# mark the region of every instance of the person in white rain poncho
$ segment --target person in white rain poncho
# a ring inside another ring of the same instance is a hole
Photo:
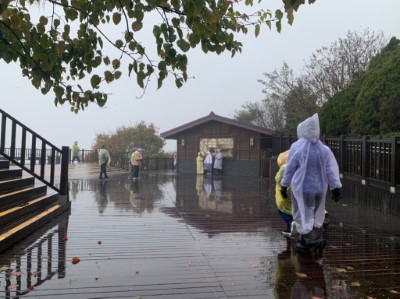
[[[281,181],[281,192],[283,197],[287,198],[287,187],[291,186],[293,210],[293,217],[299,236],[297,247],[298,251],[311,251],[311,253],[321,254],[326,242],[322,239],[321,232],[321,228],[324,222],[325,214],[325,202],[328,186],[332,192],[332,199],[336,202],[341,199],[340,190],[342,186],[339,175],[339,170],[337,162],[331,150],[319,140],[320,131],[318,114],[315,114],[298,125],[297,132],[298,140],[291,145],[284,175]]]

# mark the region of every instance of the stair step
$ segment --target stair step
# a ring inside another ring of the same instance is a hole
[[[17,190],[3,194],[0,195],[0,209],[6,207],[8,207],[17,203],[20,205],[21,201],[28,200],[41,196],[45,195],[47,191],[47,186],[45,185],[40,185],[42,186],[37,186],[29,187]]]
[[[53,193],[53,194],[42,196],[31,200],[21,205],[15,206],[8,209],[4,211],[0,212],[0,228],[11,223],[17,219],[20,219],[29,214],[40,211],[42,209],[47,208],[54,203],[58,201],[59,197],[58,193]]]
[[[22,169],[0,169],[0,180],[8,179],[13,178],[17,178],[22,177]]]
[[[8,192],[15,189],[22,188],[28,186],[33,186],[35,181],[34,177],[26,177],[22,178],[16,178],[0,181],[0,194],[6,192]]]
[[[7,230],[0,234],[0,252],[12,246],[36,230],[41,226],[48,222],[62,213],[65,209],[65,205],[56,204],[44,211]]]
[[[8,169],[10,166],[10,161],[6,160],[0,160],[0,169]]]

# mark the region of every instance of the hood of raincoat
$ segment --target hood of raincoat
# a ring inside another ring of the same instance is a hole
[[[280,167],[285,164],[286,164],[287,158],[288,158],[289,150],[288,150],[284,152],[283,152],[278,155],[277,162],[278,166]]]
[[[314,142],[319,140],[320,132],[319,118],[317,113],[314,114],[314,115],[308,118],[299,124],[297,128],[297,135],[299,139],[303,138],[309,141],[314,141]]]

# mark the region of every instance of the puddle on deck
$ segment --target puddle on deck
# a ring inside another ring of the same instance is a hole
[[[8,298],[207,298],[400,298],[400,217],[390,215],[371,205],[369,200],[344,200],[336,204],[329,201],[327,207],[331,221],[326,233],[327,245],[323,259],[317,262],[294,252],[295,241],[282,237],[281,232],[284,225],[276,211],[273,190],[267,181],[251,178],[187,176],[142,173],[141,179],[134,183],[127,174],[113,175],[109,180],[85,179],[70,180],[71,211],[56,219],[10,250],[0,255],[0,297]],[[80,263],[72,264],[73,257],[80,258]]]

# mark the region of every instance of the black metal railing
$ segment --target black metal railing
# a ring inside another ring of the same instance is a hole
[[[320,139],[332,150],[338,162],[340,171],[346,178],[360,181],[364,184],[368,183],[385,189],[389,188],[392,193],[396,192],[396,186],[400,185],[400,137],[394,137],[388,140],[376,139],[371,139],[367,135],[360,138],[349,138],[344,135],[339,137],[324,137]],[[281,152],[287,150],[293,142],[297,140],[291,136],[274,136],[274,143],[273,154],[277,155]]]
[[[33,131],[28,127],[17,120],[4,111],[0,109],[1,117],[0,146],[0,154],[47,185],[63,195],[68,196],[68,177],[69,147],[64,147],[60,149]]]

